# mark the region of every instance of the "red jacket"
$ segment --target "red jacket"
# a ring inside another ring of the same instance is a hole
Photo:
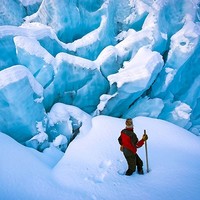
[[[129,150],[135,154],[136,154],[137,150],[137,148],[141,147],[144,143],[144,141],[142,138],[139,142],[137,136],[133,131],[133,129],[129,128],[127,128],[121,131],[121,133],[120,138],[119,136],[118,140],[120,144],[121,145],[125,148]]]

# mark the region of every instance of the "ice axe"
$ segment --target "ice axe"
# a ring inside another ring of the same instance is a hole
[[[146,159],[147,173],[151,172],[150,171],[149,168],[148,159],[148,155],[147,144],[147,140],[145,140],[145,147]],[[146,135],[146,130],[144,130],[144,135]]]

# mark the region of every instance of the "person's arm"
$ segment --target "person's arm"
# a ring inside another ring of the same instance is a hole
[[[122,145],[122,141],[121,134],[118,139],[119,144]]]
[[[142,146],[143,146],[144,142],[144,140],[142,138],[141,140],[137,142],[136,147],[139,148]]]
[[[137,142],[136,147],[139,148],[142,146],[143,146],[144,142],[148,139],[148,135],[144,134],[141,140]]]
[[[120,151],[124,152],[123,151],[122,141],[121,134],[118,139],[118,141],[120,145]]]

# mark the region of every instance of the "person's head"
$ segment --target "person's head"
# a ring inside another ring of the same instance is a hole
[[[133,122],[131,118],[127,118],[129,119],[126,119],[125,125],[126,123],[126,128],[133,128]]]

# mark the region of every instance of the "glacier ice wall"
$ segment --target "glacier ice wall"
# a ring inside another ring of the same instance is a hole
[[[18,26],[22,24],[24,21],[24,17],[28,16],[26,15],[31,15],[37,11],[42,1],[43,0],[31,0],[33,1],[25,0],[1,0],[0,5],[0,14],[1,12],[0,19],[0,25],[14,25]]]
[[[129,61],[124,62],[124,68],[121,68],[118,73],[107,76],[110,83],[110,90],[108,94],[101,96],[101,104],[99,104],[100,109],[102,114],[106,114],[118,117],[123,115],[135,100],[141,96],[152,84],[160,71],[161,71],[163,64],[162,58],[160,54],[156,52],[152,52],[149,48],[143,47],[138,50],[134,58]],[[146,56],[145,60],[141,59],[145,54]]]
[[[13,66],[7,69],[0,72],[0,113],[1,111],[0,120],[0,129],[18,141],[23,143],[30,138],[38,133],[37,128],[37,122],[41,122],[45,121],[45,111],[44,107],[42,103],[43,95],[43,90],[42,86],[38,83],[30,72],[26,67],[19,65]]]
[[[33,145],[33,141],[42,142],[51,141],[65,149],[77,125],[79,119],[69,114],[72,107],[66,105],[76,106],[92,116],[101,114],[124,118],[135,117],[140,115],[163,119],[171,122],[189,130],[195,134],[200,136],[200,53],[200,2],[196,0],[183,0],[178,3],[174,0],[71,0],[7,0],[0,2],[0,67],[0,102],[1,108],[0,131],[4,132],[22,143]],[[56,113],[58,121],[50,126],[52,113]],[[66,116],[66,120],[62,120],[62,116]],[[66,110],[63,115],[62,109]],[[59,107],[57,103],[62,103]]]

